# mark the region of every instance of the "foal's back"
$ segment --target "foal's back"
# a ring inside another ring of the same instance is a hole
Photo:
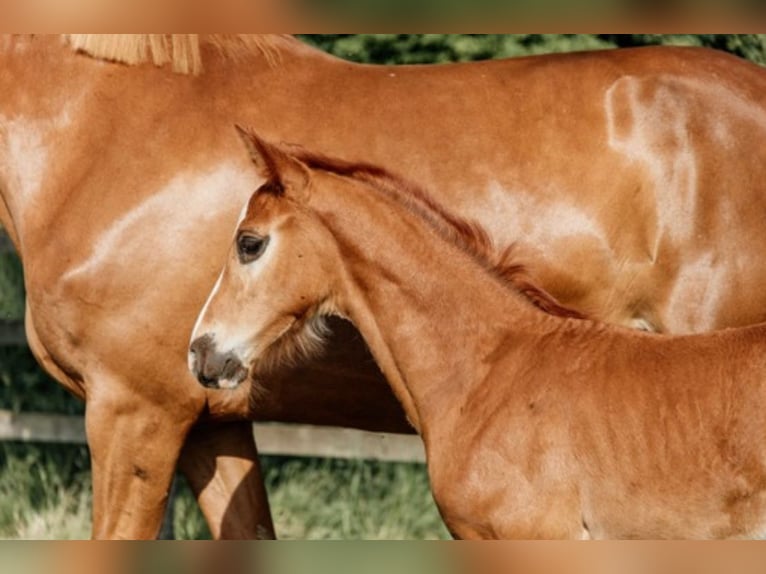
[[[456,492],[449,496],[456,509],[464,502],[484,508],[487,524],[477,526],[476,535],[486,537],[708,538],[758,536],[766,526],[764,491],[766,484],[766,396],[766,327],[760,326],[705,335],[672,338],[624,331],[586,322],[571,321],[554,332],[535,338],[508,353],[490,376],[475,391],[470,404],[463,406],[449,444],[462,459],[453,456],[444,475],[437,472],[436,487],[446,478]]]

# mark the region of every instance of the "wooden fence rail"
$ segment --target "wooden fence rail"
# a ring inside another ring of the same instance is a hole
[[[425,462],[423,443],[419,437],[368,432],[349,429],[273,423],[257,423],[253,425],[260,453],[266,455],[378,460],[396,462]],[[16,413],[0,409],[0,441],[14,441],[65,444],[86,444],[84,420],[81,416],[32,413]]]

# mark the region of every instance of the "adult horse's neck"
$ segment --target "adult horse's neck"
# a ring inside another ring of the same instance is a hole
[[[104,127],[96,101],[109,96],[94,89],[100,79],[109,74],[110,65],[78,54],[59,36],[5,35],[0,40],[0,170],[0,221],[7,230],[22,255],[36,246],[27,244],[41,235],[40,228],[46,228],[81,176],[80,169],[85,171],[100,158],[83,151],[91,139],[101,137]]]
[[[199,76],[184,76],[152,65],[128,66],[109,62],[78,53],[59,35],[5,35],[0,37],[0,198],[0,224],[5,227],[22,256],[50,244],[47,234],[38,232],[61,222],[60,216],[74,213],[73,206],[77,201],[94,205],[91,199],[78,196],[84,183],[93,184],[97,169],[115,159],[101,155],[115,148],[115,140],[129,142],[131,138],[157,138],[179,126],[179,118],[185,111],[181,102],[189,102],[201,110],[212,104],[223,110],[247,108],[241,102],[264,74],[277,75],[295,59],[306,57],[314,61],[329,61],[330,57],[289,37],[275,37],[272,46],[276,61],[271,61],[257,49],[248,54],[239,53],[228,58],[218,53],[215,47],[203,45],[204,70]],[[98,190],[102,202],[120,213],[130,209],[126,202],[155,192],[158,187],[148,179],[125,190],[127,179],[121,175],[88,187]],[[146,127],[145,117],[165,120],[159,128]],[[233,77],[240,83],[240,90],[225,89]],[[282,84],[272,79],[270,84],[275,91]],[[168,172],[173,169],[172,158],[167,159]],[[136,122],[128,121],[133,113]]]
[[[499,279],[473,256],[440,233],[420,215],[369,185],[347,184],[345,193],[315,191],[317,198],[311,200],[337,240],[346,268],[348,279],[339,306],[360,331],[415,426],[427,441],[431,428],[429,424],[464,404],[472,384],[487,378],[493,366],[493,358],[535,333],[548,332],[560,325],[562,320],[545,314]]]
[[[45,171],[49,168],[49,158],[44,143],[46,137],[55,127],[56,114],[66,114],[63,103],[68,97],[67,82],[61,81],[68,73],[67,61],[73,57],[58,37],[45,37],[35,38],[29,35],[1,35],[0,40],[0,146],[0,222],[7,231],[16,246],[20,247],[23,215],[34,202],[41,189]]]

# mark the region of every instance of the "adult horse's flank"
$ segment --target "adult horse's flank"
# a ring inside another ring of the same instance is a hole
[[[267,183],[251,198],[222,274],[194,332],[189,361],[199,374],[206,368],[210,382],[249,370],[266,375],[282,361],[317,348],[325,316],[345,317],[357,327],[425,443],[433,494],[449,529],[460,538],[700,538],[758,536],[766,526],[766,324],[704,335],[666,336],[633,332],[595,322],[555,317],[536,308],[502,280],[508,264],[491,263],[479,230],[457,219],[400,180],[365,166],[354,167],[304,153],[293,155],[252,136],[248,139],[255,162]]]
[[[761,321],[766,311],[766,234],[763,183],[766,179],[766,73],[756,66],[721,53],[690,49],[653,49],[539,57],[461,65],[413,67],[359,66],[335,59],[285,36],[143,37],[71,38],[76,45],[107,59],[146,63],[119,65],[76,52],[68,39],[56,36],[4,36],[0,38],[0,219],[22,256],[27,290],[27,331],[34,354],[54,377],[87,401],[87,429],[94,470],[94,535],[98,537],[153,537],[158,530],[168,486],[179,456],[215,536],[251,536],[272,533],[248,418],[355,426],[383,430],[408,429],[400,408],[347,323],[339,323],[325,357],[295,371],[276,373],[260,384],[269,392],[251,396],[248,384],[232,392],[204,391],[187,371],[188,336],[219,271],[238,217],[258,179],[230,127],[237,122],[255,125],[270,139],[305,143],[351,161],[363,158],[392,168],[435,193],[449,210],[478,220],[498,245],[516,240],[515,255],[548,292],[564,304],[607,321],[661,331],[695,331]],[[186,434],[201,419],[210,426],[205,432]],[[200,71],[197,75],[173,74],[170,67]]]

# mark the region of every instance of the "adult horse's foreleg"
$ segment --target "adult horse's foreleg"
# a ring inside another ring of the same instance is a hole
[[[178,391],[175,401],[169,406],[129,391],[119,378],[98,375],[86,386],[81,379],[70,377],[51,356],[39,336],[31,309],[27,304],[25,325],[29,347],[42,366],[67,389],[86,401],[86,427],[92,463],[93,485],[93,537],[98,538],[116,538],[149,539],[155,538],[160,528],[171,482],[180,449],[191,425],[197,420],[199,412],[204,408],[204,393],[197,391],[196,385]],[[188,397],[187,402],[178,397]]]
[[[89,393],[86,409],[86,428],[92,463],[93,491],[93,537],[97,539],[155,539],[161,526],[171,483],[182,446],[190,428],[197,418],[194,412],[180,406],[176,409],[162,406],[134,393],[120,392],[121,386],[111,384],[104,396]]]
[[[274,527],[263,481],[252,431],[252,423],[206,423],[194,428],[188,437],[180,458],[180,466],[197,498],[214,538],[233,539],[274,539]]]

